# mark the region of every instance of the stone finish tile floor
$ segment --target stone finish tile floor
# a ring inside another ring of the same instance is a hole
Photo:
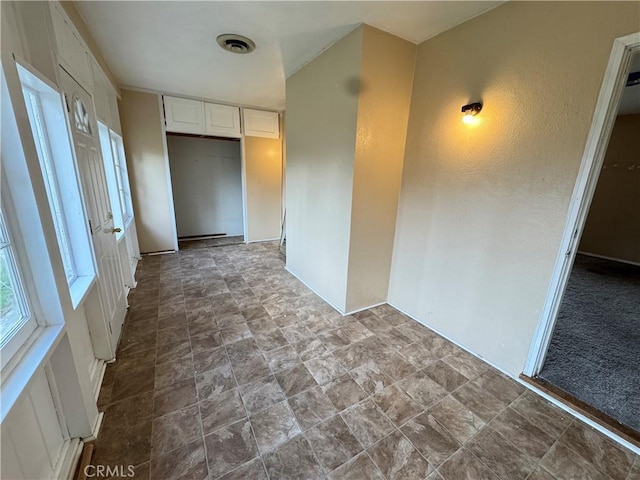
[[[638,457],[431,331],[385,304],[344,318],[284,270],[284,261],[275,242],[194,249],[168,255],[143,257],[138,270],[138,285],[129,296],[130,305],[116,361],[107,367],[98,403],[105,416],[95,447],[94,465],[135,465],[135,478],[148,480],[289,479],[567,480],[572,479],[640,480],[640,461]]]

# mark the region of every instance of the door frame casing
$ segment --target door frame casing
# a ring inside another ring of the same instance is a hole
[[[168,192],[170,200],[169,205],[171,219],[172,235],[174,247],[174,251],[179,251],[179,241],[177,229],[177,219],[176,215],[170,164],[169,159],[166,124],[165,125],[163,93],[153,92],[157,94],[160,114],[160,121],[164,153],[164,164],[166,172],[166,180]],[[234,140],[240,140],[241,160],[241,177],[242,195],[243,227],[244,243],[248,243],[247,201],[246,194],[246,166],[244,132],[240,137],[226,137],[223,135],[216,136],[216,138]],[[147,90],[137,90],[141,92]],[[242,118],[242,109],[240,114]],[[211,135],[205,135],[206,138]]]
[[[533,377],[539,373],[543,366],[555,326],[561,303],[565,292],[580,240],[595,191],[627,78],[632,56],[640,50],[640,31],[614,40],[613,46],[596,105],[591,126],[571,200],[568,215],[545,302],[540,319],[535,331],[523,372],[526,376]]]

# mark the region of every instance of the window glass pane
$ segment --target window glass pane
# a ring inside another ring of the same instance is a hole
[[[125,160],[122,155],[122,150],[118,142],[118,137],[112,134],[111,142],[114,159],[116,178],[118,186],[118,193],[123,212],[123,218],[125,223],[131,218],[130,207],[129,193],[127,189],[127,175],[126,168],[124,164]]]
[[[115,153],[113,158],[116,158],[116,164],[118,179],[120,197],[123,209],[123,216],[126,222],[133,217],[130,189],[128,179],[128,174],[126,166],[126,159],[124,153],[124,149],[121,137],[113,133],[112,138],[113,149]]]
[[[115,161],[113,153],[109,130],[105,124],[98,122],[98,129],[103,157],[107,182],[109,198],[113,216],[114,227],[120,228],[124,231],[124,224],[122,214],[123,209],[120,201],[119,192],[119,186],[117,180]],[[118,239],[121,233],[116,235]]]
[[[70,283],[77,277],[77,273],[73,256],[66,222],[61,200],[60,193],[55,168],[51,154],[40,103],[37,93],[25,89],[26,97],[31,115],[33,133],[40,159],[51,210],[53,215],[57,238],[68,283]]]
[[[81,98],[76,97],[74,100],[74,114],[76,129],[86,134],[93,135],[91,124],[88,111],[84,103]]]
[[[1,214],[0,216],[0,229],[2,237],[0,247],[0,346],[4,346],[7,342],[30,317],[24,296],[10,244],[9,245]]]

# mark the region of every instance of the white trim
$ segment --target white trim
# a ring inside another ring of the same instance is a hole
[[[13,57],[16,63],[17,64],[50,88],[55,91],[61,93],[60,89],[54,82],[44,75],[29,63],[23,58],[13,52]],[[35,90],[39,90],[37,86],[33,86],[33,83],[25,83]]]
[[[273,238],[254,240],[246,241],[244,242],[248,244],[253,243],[261,243],[268,242],[279,241],[280,239],[280,237],[275,237],[277,238]]]
[[[97,281],[96,275],[84,275],[76,277],[72,284],[69,285],[70,296],[74,310],[77,310],[84,302],[93,286]]]
[[[520,379],[509,372],[505,371],[500,367],[489,361],[480,355],[476,353],[457,341],[451,338],[404,310],[398,306],[391,302],[385,302],[390,306],[397,310],[404,315],[408,317],[444,338],[455,345],[460,348],[507,376],[522,383]]]
[[[637,455],[640,455],[640,448],[632,444],[609,430],[600,424],[590,419],[572,408],[568,405],[562,402],[531,384],[518,379],[517,380],[523,385],[548,401],[601,433],[622,446],[628,449]]]
[[[166,172],[166,183],[169,200],[169,213],[172,221],[171,223],[174,246],[174,252],[179,250],[176,215],[175,210],[170,167],[167,140],[167,134],[164,115],[164,104],[162,95],[157,96],[160,115],[160,123],[163,148],[164,165]]]
[[[94,397],[97,401],[106,367],[106,362],[102,359],[95,358],[88,367],[89,377]]]
[[[303,280],[286,266],[283,268],[292,275],[298,280],[302,283],[310,290],[337,311],[343,316],[347,316],[362,311],[382,305],[389,303],[385,301],[360,308],[347,312],[335,306],[334,304]],[[255,242],[246,242],[249,243],[257,243]]]
[[[375,304],[374,304],[360,308],[350,311],[344,314],[344,316],[352,315],[359,312],[377,307],[383,305],[388,304],[388,302],[386,301],[382,301],[382,302]]]
[[[575,257],[579,240],[586,220],[591,201],[593,197],[622,94],[633,52],[640,51],[640,32],[615,39],[594,113],[591,127],[572,196],[567,220],[545,302],[539,322],[536,328],[524,368],[524,374],[530,377],[535,376],[542,368],[551,339],[561,302]]]
[[[166,254],[174,254],[178,251],[174,250],[164,250],[166,251],[162,251],[143,253],[140,255],[144,256],[164,255]]]
[[[55,324],[45,327],[40,327],[32,334],[36,340],[29,346],[28,350],[21,355],[18,363],[7,376],[3,376],[1,384],[2,398],[2,402],[0,402],[0,423],[2,423],[15,405],[22,395],[28,391],[28,386],[34,377],[36,372],[48,361],[65,332],[63,324]]]
[[[79,438],[73,438],[65,442],[60,452],[58,462],[55,471],[55,478],[69,480],[73,478],[84,444]]]
[[[94,396],[97,403],[98,399],[106,370],[107,363],[103,360],[98,360],[99,364],[96,367],[96,372],[94,373],[96,376],[94,386]]]
[[[50,363],[47,363],[44,367],[44,373],[51,395],[62,434],[65,439],[69,440],[71,436],[69,431],[68,424],[64,411],[63,403],[61,400],[60,393],[55,378],[55,374]]]
[[[386,302],[392,307],[413,320],[439,335],[468,353],[510,378],[542,397],[554,405],[560,408],[608,437],[621,445],[637,454],[640,454],[640,449],[599,424],[586,417],[572,408],[568,405],[558,400],[532,385],[515,376],[509,372],[504,370],[448,336],[433,328],[417,318],[406,312],[391,302]]]
[[[577,253],[583,255],[591,257],[598,258],[611,261],[637,266],[640,266],[640,263],[623,259],[612,257],[605,256],[597,254],[581,251],[579,249]]]
[[[82,438],[83,442],[87,443],[96,440],[99,434],[100,429],[104,418],[104,412],[99,412],[93,427],[91,435]]]
[[[261,105],[245,104],[231,103],[227,101],[209,98],[193,96],[186,94],[159,90],[128,85],[120,85],[120,89],[128,90],[136,92],[148,93],[157,95],[174,97],[211,103],[242,108],[258,109],[275,112],[282,113],[286,110],[273,107]]]
[[[283,268],[292,275],[298,280],[302,283],[310,290],[328,304],[332,307],[342,315],[344,316],[346,315],[343,310],[337,307],[330,301],[312,287],[306,282],[303,280],[286,266]]]
[[[245,149],[246,149],[244,132],[243,111],[241,107],[240,111],[242,136],[240,140],[241,156],[241,178],[242,198],[243,220],[243,235],[244,243],[246,244],[250,243],[248,232],[248,210],[247,187],[246,160]]]

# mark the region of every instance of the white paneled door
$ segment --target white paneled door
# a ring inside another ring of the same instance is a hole
[[[91,96],[66,72],[61,68],[60,80],[66,99],[74,146],[85,199],[98,270],[98,284],[100,301],[109,332],[111,347],[114,354],[126,312],[126,297],[113,220],[110,205],[104,168],[99,140],[98,129],[93,109]]]

